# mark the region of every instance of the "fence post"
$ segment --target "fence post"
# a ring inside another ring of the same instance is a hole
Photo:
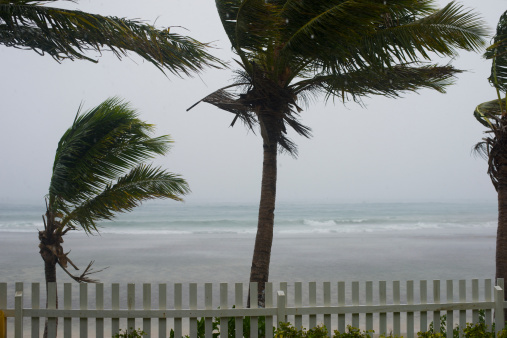
[[[23,291],[16,291],[15,294],[15,338],[22,338],[23,336],[23,308],[22,310],[23,302]]]
[[[280,328],[280,322],[286,323],[286,297],[284,292],[282,291],[278,291],[277,294],[277,327]]]
[[[497,285],[495,288],[494,296],[495,302],[495,333],[498,334],[498,332],[502,331],[504,327],[504,292],[503,288]]]

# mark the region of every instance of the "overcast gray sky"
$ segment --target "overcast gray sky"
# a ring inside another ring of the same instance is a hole
[[[54,155],[59,138],[70,125],[81,102],[87,110],[114,95],[127,99],[141,114],[142,119],[157,126],[157,134],[170,134],[175,141],[171,154],[156,163],[186,177],[193,192],[187,199],[187,203],[210,201],[257,202],[259,197],[262,156],[261,139],[239,124],[230,129],[231,114],[202,103],[188,113],[185,109],[212,91],[230,83],[232,70],[210,70],[190,79],[167,78],[152,65],[135,56],[118,61],[111,53],[104,53],[97,64],[84,61],[65,61],[59,64],[48,56],[40,56],[34,52],[0,46],[0,87],[2,119],[0,137],[0,202],[19,203],[42,203],[49,183]],[[472,116],[476,104],[495,98],[495,91],[487,83],[491,64],[476,53],[464,53],[451,63],[465,71],[445,95],[423,89],[419,94],[406,94],[403,99],[370,98],[365,101],[366,108],[350,102],[344,106],[341,102],[315,103],[302,112],[302,121],[313,129],[314,138],[306,139],[292,135],[299,147],[298,160],[286,155],[279,156],[278,201],[352,201],[400,201],[495,200],[496,194],[487,174],[486,161],[472,155],[471,149],[483,136],[483,128]],[[173,28],[173,32],[189,35],[203,42],[214,41],[214,54],[226,60],[234,58],[220,24],[213,0],[146,0],[142,2],[118,0],[81,0],[77,4],[58,1],[55,5],[106,15],[142,19],[159,27],[182,26],[189,30]],[[493,33],[500,16],[507,8],[506,0],[462,0],[462,4],[481,13]],[[438,0],[443,7],[449,1]],[[438,60],[445,64],[450,60]]]

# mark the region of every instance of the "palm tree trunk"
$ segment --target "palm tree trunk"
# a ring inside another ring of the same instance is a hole
[[[48,284],[51,282],[56,282],[57,280],[56,275],[56,271],[57,257],[50,251],[46,245],[47,243],[44,237],[44,233],[40,231],[39,238],[41,240],[40,249],[40,254],[44,262],[44,267],[46,287],[46,309],[48,306],[48,290],[49,292]],[[48,338],[48,324],[46,319],[44,330],[43,338]],[[58,296],[56,293],[56,308],[58,308]],[[56,318],[56,324],[58,324],[58,320]]]
[[[496,245],[496,278],[502,278],[507,282],[507,164],[503,158],[499,158],[500,165],[496,176],[498,184],[497,183],[498,207],[498,221]],[[504,315],[504,320],[507,321],[507,311]],[[507,301],[507,293],[505,293],[505,298]]]
[[[265,307],[265,283],[268,282],[271,251],[273,237],[274,215],[276,195],[277,167],[277,142],[269,139],[269,137],[263,137],[264,141],[263,148],[263,164],[261,194],[258,218],[258,225],[253,256],[250,277],[250,282],[258,282],[258,303],[259,307]],[[248,297],[248,308],[250,305],[250,297]]]
[[[46,290],[46,309],[48,306],[48,284],[51,282],[56,282],[56,262],[46,261],[45,262],[45,268]],[[46,319],[44,330],[43,338],[48,338],[48,323]],[[56,308],[58,308],[58,296],[56,293]],[[58,319],[56,319],[56,325],[58,325]]]
[[[498,226],[497,230],[496,251],[496,278],[504,278],[505,281],[507,281],[507,184],[501,184],[504,183],[499,180],[498,189],[497,188],[498,196]],[[507,170],[507,168],[503,170]]]

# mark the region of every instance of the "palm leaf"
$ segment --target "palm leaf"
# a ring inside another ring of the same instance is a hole
[[[237,16],[242,0],[216,0],[215,2],[219,16],[225,31],[231,43],[232,48],[236,48],[238,46],[236,36],[236,30]]]
[[[154,127],[141,121],[137,117],[137,113],[129,107],[129,105],[116,98],[107,100],[95,108],[78,116],[72,125],[62,137],[58,146],[53,167],[53,173],[49,189],[50,203],[62,201],[66,204],[78,204],[101,191],[114,179],[127,172],[144,160],[150,159],[159,154],[163,154],[169,149],[170,139],[166,136],[155,138],[149,137]]]
[[[114,183],[109,184],[98,194],[77,205],[67,214],[62,219],[62,225],[74,227],[79,226],[83,228],[86,232],[98,231],[96,222],[102,220],[111,220],[117,213],[130,211],[137,206],[143,201],[151,199],[166,198],[181,201],[181,196],[187,194],[190,190],[186,181],[179,176],[168,172],[158,167],[153,168],[152,166],[142,164],[132,169],[128,174],[121,177]]]
[[[449,65],[443,66],[428,65],[417,67],[402,64],[380,72],[373,68],[368,68],[354,72],[338,75],[322,75],[306,80],[301,81],[293,85],[295,93],[299,94],[308,93],[317,95],[324,92],[328,98],[333,97],[341,97],[344,101],[351,100],[360,102],[362,97],[366,97],[372,95],[381,95],[395,98],[400,96],[404,92],[416,92],[422,88],[428,88],[444,93],[446,87],[452,83],[455,74],[462,72]]]
[[[390,66],[398,62],[416,61],[422,56],[429,59],[428,52],[434,52],[448,56],[456,56],[456,47],[468,50],[477,50],[484,42],[482,38],[485,34],[484,23],[472,13],[453,3],[438,11],[434,11],[430,1],[406,1],[373,2],[365,0],[361,1],[322,1],[314,13],[306,9],[307,2],[292,1],[290,6],[286,6],[285,15],[296,18],[289,20],[297,27],[287,38],[281,52],[290,55],[294,54],[314,58],[315,66],[335,72],[352,71],[372,65]],[[303,19],[297,15],[302,11],[308,15]]]
[[[89,50],[97,51],[110,50],[120,59],[130,52],[134,52],[163,71],[167,70],[176,75],[184,74],[189,75],[193,72],[198,72],[208,66],[216,67],[222,64],[219,60],[205,51],[209,46],[191,38],[172,33],[167,29],[159,30],[138,20],[128,20],[123,18],[109,17],[81,12],[76,10],[67,10],[44,6],[38,1],[7,1],[0,1],[0,44],[23,49],[31,49],[41,54],[48,54],[58,61],[65,59],[82,59],[97,62],[86,54]]]
[[[501,100],[496,99],[479,104],[474,111],[474,117],[482,124],[486,127],[490,128],[494,128],[492,123],[490,119],[494,119],[495,120],[503,114],[506,110],[505,103]]]
[[[491,74],[489,80],[492,85],[503,92],[507,92],[507,10],[501,16],[497,26],[497,30],[492,45],[486,50],[485,57],[488,59],[493,59]]]

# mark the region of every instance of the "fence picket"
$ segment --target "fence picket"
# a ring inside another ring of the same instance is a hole
[[[310,282],[309,285],[309,306],[314,308],[317,304],[316,299],[316,282]],[[310,315],[309,318],[309,327],[312,328],[316,326],[317,326],[317,316],[315,315]]]
[[[504,294],[503,283],[503,279],[498,279],[497,284],[498,282],[498,286],[495,286],[495,324],[496,322],[495,328],[495,332],[497,336],[500,330],[501,331],[504,327]]]
[[[425,280],[421,280],[419,284],[420,284],[420,303],[423,304],[427,304],[427,281]],[[421,311],[420,314],[420,331],[425,333],[428,329],[427,317],[428,315],[426,311]]]
[[[163,283],[161,283],[158,288],[159,292],[159,296],[158,300],[159,306],[159,310],[163,310],[167,309],[167,284]],[[167,332],[167,319],[165,318],[159,318],[158,321],[158,326],[159,338],[163,338],[168,337]]]
[[[393,312],[393,332],[395,336],[400,336],[400,334],[401,328],[400,330],[401,322],[401,316],[399,311],[395,311],[397,312]],[[395,305],[399,305],[400,303],[400,282],[398,281],[393,281],[393,304]]]
[[[492,291],[493,289],[492,284],[492,280],[490,279],[485,279],[484,283],[485,283],[484,287],[485,295],[485,301],[488,302],[492,301]],[[486,309],[485,312],[485,322],[488,327],[492,327],[492,313],[491,309]]]
[[[324,298],[324,306],[329,307],[327,306],[331,306],[331,286],[330,282],[324,282],[323,284]],[[328,330],[328,337],[331,337],[331,315],[329,314],[325,314],[324,317],[324,324]]]
[[[273,286],[271,282],[267,283],[266,282],[265,295],[265,302],[266,308],[273,308]],[[274,323],[273,316],[266,316],[265,319],[265,338],[272,338],[273,336],[273,332],[271,328],[272,328]]]
[[[177,311],[178,310],[182,309],[182,284],[180,283],[175,283],[174,286],[174,307]],[[181,317],[178,317],[174,318],[174,337],[182,337],[182,319]]]
[[[143,283],[143,309],[146,310],[151,310],[151,284],[147,283]],[[149,338],[150,336],[151,338],[151,318],[143,318],[143,330]]]
[[[192,311],[193,310],[197,309],[197,283],[190,283],[189,286],[189,307]],[[189,322],[189,326],[190,338],[197,338],[197,317],[193,316],[191,316]]]
[[[367,281],[365,286],[366,290],[366,305],[372,305],[373,303],[373,282],[371,281]],[[366,316],[366,331],[373,330],[373,313],[367,313]]]
[[[447,326],[446,325],[447,333],[447,337],[453,337],[454,321],[453,310],[448,310],[446,314]],[[446,285],[446,292],[447,302],[448,304],[453,303],[453,281],[451,280],[447,280]]]
[[[64,283],[64,288],[63,292],[64,298],[64,309],[69,310],[72,308],[72,284],[70,283]],[[64,317],[63,322],[64,338],[70,338],[72,335],[72,318],[68,317]]]
[[[466,302],[466,281],[464,280],[460,280],[459,283],[459,301],[462,302]],[[465,328],[466,324],[466,310],[461,310],[459,313],[459,318],[460,336],[462,336],[461,331]]]
[[[223,309],[228,309],[229,305],[228,304],[228,284],[226,283],[220,283],[220,308]],[[228,322],[229,318],[227,317],[220,317],[220,335],[223,337],[228,337]]]
[[[472,302],[478,302],[479,300],[479,280],[477,279],[472,279]],[[479,311],[477,310],[473,310],[472,313],[472,322],[475,324],[479,322]]]
[[[51,310],[56,309],[57,305],[57,286],[55,282],[51,282],[47,283],[47,308]],[[49,317],[48,319],[47,317],[48,329],[48,337],[56,337],[57,319],[58,318],[53,317]]]
[[[294,285],[294,303],[295,307],[302,307],[302,282],[295,282]],[[299,329],[303,327],[302,320],[302,316],[300,315],[295,315],[294,318],[294,323],[295,327]]]
[[[436,305],[440,303],[440,281],[438,280],[434,280],[433,283],[433,301]],[[439,333],[440,327],[440,311],[434,311],[433,314],[433,325],[435,332]]]
[[[119,297],[120,291],[120,287],[118,283],[113,283],[112,286],[111,290],[112,294],[112,309],[115,310],[119,310],[120,308],[120,295]],[[119,318],[113,317],[111,323],[112,321],[112,335],[115,335],[119,333]]]
[[[209,309],[208,310],[212,309],[212,283],[205,283],[204,288],[205,286],[204,293],[205,305],[205,309]],[[212,324],[213,318],[211,317],[206,317],[205,320],[205,333],[206,337],[212,337],[213,326]],[[220,326],[222,326],[222,322],[220,322]]]
[[[103,310],[104,308],[104,285],[100,283],[99,283],[97,284],[96,285],[96,293],[95,297],[96,301],[96,309],[99,310]],[[102,318],[96,318],[95,323],[96,321],[96,338],[103,338],[104,336],[104,319]]]
[[[278,324],[287,322],[286,311],[286,296],[283,291],[282,292],[281,290],[277,292],[277,318]],[[280,327],[279,324],[278,327]]]
[[[235,308],[239,309],[243,309],[243,284],[241,283],[236,283],[235,286]],[[235,320],[235,328],[236,332],[235,334],[235,338],[243,338],[243,317],[236,317]]]
[[[23,292],[21,291],[17,291],[16,289],[15,296],[15,338],[22,338],[23,336]]]
[[[358,281],[354,281],[353,283],[352,281],[352,303],[355,307],[359,305],[359,283]],[[359,328],[360,319],[359,317],[359,313],[353,313],[352,316],[352,326],[358,328]]]
[[[31,303],[32,309],[39,309],[40,307],[40,283],[32,283],[31,291]],[[38,338],[39,336],[40,324],[40,318],[38,317],[32,317],[31,322],[31,337],[34,338]]]
[[[129,283],[127,286],[127,309],[130,310],[134,310],[135,308],[135,284]],[[129,317],[131,318],[127,318],[127,328],[129,331],[136,328],[135,319],[136,318]]]
[[[254,309],[258,308],[258,284],[257,282],[253,282],[251,283],[250,284],[250,308]],[[253,338],[257,338],[258,336],[258,317],[254,316],[250,317],[250,337]]]
[[[379,284],[379,301],[380,305],[386,305],[387,301],[387,285],[386,281],[380,281]],[[387,313],[382,311],[379,315],[379,333],[385,335],[387,335]]]
[[[414,336],[415,329],[414,324],[414,312],[407,312],[406,320],[407,324],[407,338],[413,338]],[[413,305],[414,303],[414,283],[412,280],[408,280],[406,284],[407,300],[407,304],[409,305]]]
[[[80,306],[80,310],[87,310],[88,308],[88,284],[86,283],[83,283],[79,284]],[[83,338],[87,338],[88,336],[88,319],[85,317],[79,319],[80,323],[80,337]]]

